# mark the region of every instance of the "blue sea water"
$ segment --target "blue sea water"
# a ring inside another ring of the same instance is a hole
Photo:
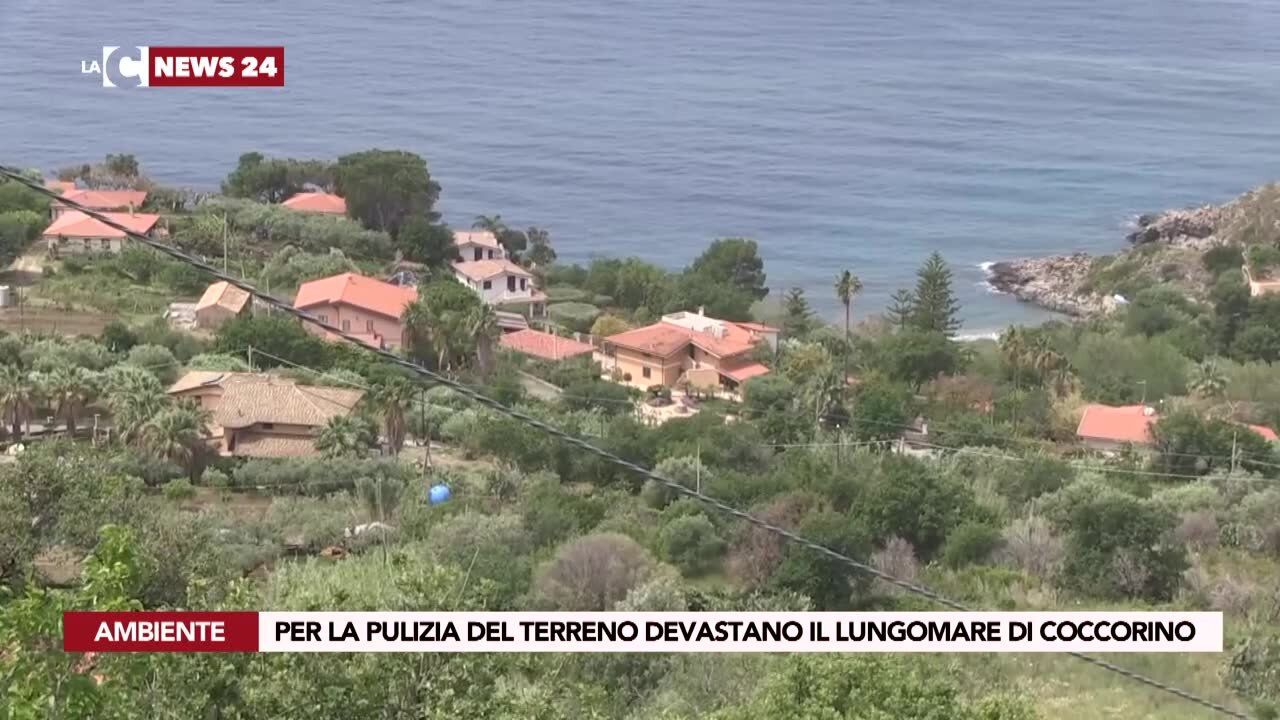
[[[510,223],[547,226],[566,260],[630,253],[679,268],[717,236],[749,236],[760,241],[775,295],[788,286],[803,286],[826,315],[838,312],[830,284],[839,269],[850,267],[866,281],[861,310],[878,310],[932,249],[941,250],[954,267],[969,333],[1039,316],[1032,309],[984,290],[980,262],[1070,250],[1105,251],[1120,247],[1126,224],[1138,212],[1223,199],[1280,175],[1280,4],[1272,0],[864,0],[396,0],[285,2],[278,0],[148,0],[108,3],[62,0],[0,0],[0,160],[47,169],[120,151],[137,153],[149,173],[167,183],[213,188],[245,150],[300,157],[329,157],[377,145],[422,152],[444,189],[441,209],[454,225],[466,225],[475,214],[500,212]],[[80,60],[100,57],[100,45],[281,44],[287,47],[286,89],[109,90],[79,72]]]

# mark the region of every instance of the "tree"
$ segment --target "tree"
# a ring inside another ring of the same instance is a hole
[[[614,315],[609,314],[605,314],[596,319],[590,330],[590,334],[599,337],[607,337],[625,332],[631,328],[626,321]]]
[[[660,542],[664,558],[691,575],[697,575],[707,572],[713,568],[724,552],[726,545],[711,522],[705,515],[698,514],[675,518],[664,526],[660,534]]]
[[[1275,328],[1250,321],[1236,337],[1232,347],[1242,361],[1259,360],[1270,364],[1280,359],[1280,333]]]
[[[915,307],[915,298],[912,292],[906,289],[900,289],[891,296],[891,302],[886,312],[892,327],[900,331],[906,329],[910,323]]]
[[[207,415],[198,406],[188,403],[170,405],[146,422],[141,432],[141,438],[146,447],[156,456],[173,462],[185,470],[190,480],[194,482],[200,477],[202,469],[202,458],[205,447],[204,432],[207,425]]]
[[[240,156],[236,167],[222,183],[223,194],[232,197],[245,198],[264,203],[279,203],[309,187],[328,190],[334,185],[334,167],[332,163],[316,160],[302,161],[290,159],[267,158],[259,152],[250,152]]]
[[[55,410],[55,414],[65,421],[68,433],[74,435],[77,425],[77,421],[85,406],[97,396],[99,379],[96,373],[81,367],[61,366],[48,373],[43,373],[38,381],[44,395],[49,399]]]
[[[481,215],[477,216],[472,227],[476,229],[486,230],[492,233],[506,251],[507,256],[518,263],[521,255],[528,246],[528,239],[524,232],[509,227],[502,219],[501,215],[496,214],[491,216]]]
[[[479,319],[477,308],[483,305],[477,294],[451,278],[440,278],[421,286],[418,299],[407,306],[403,319],[412,355],[420,361],[434,361],[437,368],[447,370],[464,363],[478,345],[472,331]]]
[[[324,370],[329,368],[332,363],[333,348],[326,341],[304,329],[300,321],[280,314],[245,314],[224,323],[216,331],[214,349],[217,353],[232,354],[244,354],[249,347],[257,351],[253,356],[254,365],[258,368],[271,367],[290,363]]]
[[[848,608],[852,595],[864,593],[870,584],[868,575],[852,571],[844,563],[790,542],[783,551],[783,559],[770,578],[770,584],[775,588],[797,592],[811,598],[819,610],[834,610]],[[827,510],[819,510],[805,517],[796,532],[801,535],[837,552],[853,558],[868,558],[871,548],[863,525],[842,514]]]
[[[440,192],[440,186],[430,176],[425,160],[418,155],[404,151],[388,151],[374,149],[339,157],[335,176],[337,192],[345,198],[349,215],[371,229],[386,231],[396,238],[403,222],[411,216],[422,216],[434,219],[433,209]]]
[[[881,367],[891,378],[909,383],[917,392],[923,384],[941,375],[955,374],[961,366],[963,358],[956,343],[941,332],[924,332],[913,329],[887,337],[883,340],[879,349]]]
[[[558,548],[553,558],[539,568],[534,581],[535,592],[542,606],[567,611],[608,611],[633,588],[642,584],[653,576],[658,567],[651,555],[631,538],[613,532],[582,536]]]
[[[37,393],[32,380],[21,368],[11,365],[0,366],[0,409],[10,426],[13,440],[18,441],[22,439],[23,424],[29,420],[33,411]]]
[[[1217,363],[1212,361],[1201,362],[1197,367],[1190,382],[1190,387],[1197,396],[1204,398],[1220,398],[1226,389],[1227,380],[1225,374],[1217,367]]]
[[[803,289],[796,286],[788,290],[784,298],[782,329],[784,336],[790,338],[801,338],[808,334],[813,328],[816,321],[812,310],[805,296]]]
[[[557,254],[552,246],[549,233],[544,229],[532,226],[525,231],[528,242],[528,250],[524,257],[532,265],[536,267],[543,267],[551,264],[556,260]]]
[[[689,272],[705,281],[735,287],[748,293],[757,301],[767,296],[769,290],[765,283],[766,279],[763,260],[759,257],[757,243],[753,240],[742,238],[725,238],[716,240],[690,265]]]
[[[918,277],[910,319],[910,323],[914,328],[923,332],[931,332],[940,333],[948,337],[952,337],[961,325],[958,318],[959,306],[952,289],[952,274],[940,254],[934,251],[917,273]]]
[[[368,449],[376,445],[377,441],[376,434],[368,421],[358,415],[339,415],[331,418],[319,432],[314,443],[315,448],[329,458],[356,457],[363,456]]]
[[[405,219],[400,229],[397,244],[405,259],[421,263],[432,269],[448,268],[450,263],[460,259],[452,231],[445,225],[431,222],[425,216],[412,216]]]
[[[127,363],[152,373],[164,384],[172,384],[177,378],[179,365],[173,354],[168,348],[158,345],[144,344],[132,347],[128,352]]]
[[[392,456],[397,456],[402,449],[407,430],[406,417],[414,398],[415,388],[405,378],[393,377],[378,384],[367,397],[375,410],[382,416],[383,428]]]
[[[47,223],[47,216],[30,210],[15,210],[17,211],[0,212],[0,256],[7,258],[21,254],[39,237],[42,229]]]
[[[900,383],[894,382],[879,373],[871,373],[862,379],[855,391],[855,404],[857,412],[852,424],[855,436],[859,441],[888,440],[898,437],[912,418],[912,394],[910,388]]]
[[[834,287],[835,292],[838,299],[844,307],[845,313],[845,337],[846,349],[844,353],[844,363],[843,370],[846,378],[848,374],[848,359],[852,347],[851,330],[851,309],[854,298],[863,290],[862,280],[848,270],[844,270],[837,278]]]
[[[111,413],[116,432],[123,442],[132,443],[141,438],[143,429],[149,421],[163,410],[170,401],[157,377],[144,369],[130,365],[118,365],[106,371],[103,387],[107,408]]]
[[[481,302],[474,305],[466,314],[465,321],[466,327],[475,345],[475,351],[477,366],[482,378],[487,378],[493,369],[495,352],[494,347],[496,340],[501,333],[497,318],[491,306],[486,303]]]
[[[1065,588],[1087,596],[1111,599],[1140,598],[1155,602],[1172,600],[1180,584],[1182,575],[1189,565],[1185,548],[1172,535],[1178,521],[1171,512],[1123,494],[1117,494],[1092,499],[1078,506],[1071,515],[1068,526],[1070,530],[1060,581]]]

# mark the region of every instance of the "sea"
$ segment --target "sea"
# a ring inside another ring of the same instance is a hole
[[[374,146],[422,153],[443,190],[440,208],[451,225],[468,226],[477,214],[500,214],[510,225],[546,227],[562,259],[635,255],[672,268],[683,267],[716,237],[743,236],[758,240],[775,299],[788,287],[802,287],[821,314],[841,316],[831,285],[840,269],[850,268],[866,283],[855,312],[878,312],[934,249],[953,267],[967,333],[979,335],[1046,316],[985,286],[983,262],[1071,251],[1108,252],[1122,247],[1127,227],[1139,212],[1222,200],[1280,175],[1280,2],[1265,0],[474,0],[137,0],[123,4],[75,0],[0,0],[0,162],[49,170],[116,152],[136,153],[147,173],[164,183],[214,190],[242,152],[328,158]],[[285,45],[286,87],[282,89],[108,89],[81,71],[81,60],[99,59],[103,45]]]

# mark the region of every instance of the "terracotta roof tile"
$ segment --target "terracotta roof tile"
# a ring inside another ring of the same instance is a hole
[[[302,192],[294,195],[283,202],[282,206],[301,212],[341,215],[345,215],[347,210],[345,199],[335,194],[324,192]]]
[[[250,298],[249,293],[224,281],[210,284],[196,305],[195,310],[197,311],[214,306],[220,306],[234,313],[239,313],[247,304]]]
[[[766,366],[760,363],[750,363],[731,368],[722,369],[721,373],[740,383],[755,377],[761,376],[769,373],[770,369]]]
[[[129,190],[101,190],[75,189],[73,184],[72,189],[65,189],[62,196],[67,199],[96,210],[112,210],[132,207],[136,208],[141,206],[145,201],[148,195],[147,191]]]
[[[248,433],[248,437],[238,437],[235,447],[231,454],[236,456],[259,457],[302,457],[316,454],[313,437],[280,435],[261,433]]]
[[[558,360],[590,353],[594,350],[593,346],[578,341],[531,329],[527,329],[502,335],[499,339],[500,346],[525,354],[549,360]]]
[[[345,273],[304,283],[299,289],[293,305],[297,308],[304,309],[318,305],[335,304],[346,304],[376,313],[390,318],[399,319],[407,305],[417,299],[417,289],[413,287],[404,287],[352,273]]]
[[[497,249],[503,249],[500,243],[492,232],[485,230],[455,230],[453,233],[454,242],[458,247],[469,244],[476,245]]]
[[[242,428],[259,423],[272,423],[321,427],[332,417],[349,414],[364,394],[363,390],[323,386],[305,386],[288,379],[262,374],[200,371],[186,373],[167,391],[172,395],[200,387],[215,386],[222,387],[223,393],[213,413],[213,422],[220,427]]]
[[[606,341],[617,346],[665,357],[683,349],[690,343],[719,358],[729,357],[750,351],[758,342],[751,332],[737,323],[726,321],[716,321],[724,330],[723,336],[717,336],[705,331],[674,324],[664,319],[660,322],[607,337]]]
[[[43,233],[43,237],[56,237],[125,238],[126,234],[78,211],[69,211],[59,216]],[[139,213],[103,213],[109,220],[125,226],[134,232],[141,233],[150,232],[159,219],[158,215]]]
[[[456,271],[474,280],[482,280],[505,274],[528,278],[533,276],[527,270],[506,259],[494,259],[455,263],[454,267]]]
[[[1089,404],[1084,409],[1076,433],[1080,438],[1142,444],[1151,443],[1150,426],[1159,420],[1158,414],[1151,408],[1142,405],[1114,407],[1100,404]]]
[[[1246,424],[1246,426],[1265,439],[1271,442],[1275,442],[1280,439],[1276,432],[1270,428],[1263,426],[1250,424]]]

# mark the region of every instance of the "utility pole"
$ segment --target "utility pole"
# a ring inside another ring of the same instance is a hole
[[[1147,389],[1147,380],[1142,380],[1137,383],[1142,386],[1142,391],[1140,404],[1145,407],[1146,403],[1145,401]]]
[[[423,480],[425,485],[431,461],[431,429],[429,423],[429,418],[426,412],[425,393],[425,389],[420,389],[420,411],[425,438],[425,451],[423,467]]]
[[[223,232],[224,268],[224,274],[227,273],[228,253],[228,219],[226,213],[224,213],[223,220]]]
[[[695,474],[696,492],[701,493],[701,471],[700,448],[700,441],[696,446],[696,470]]]
[[[254,369],[253,352],[254,350],[252,346],[248,346],[247,351],[247,359],[250,371],[252,372]]]
[[[1230,474],[1234,475],[1237,469],[1237,447],[1238,432],[1233,432],[1233,436],[1231,456],[1231,461]]]

